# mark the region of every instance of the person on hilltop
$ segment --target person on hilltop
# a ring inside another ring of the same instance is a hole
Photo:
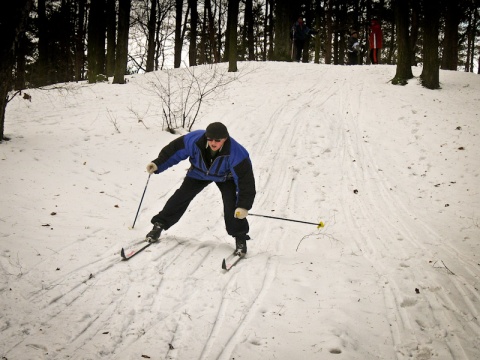
[[[370,55],[370,59],[372,64],[379,64],[381,48],[382,48],[382,42],[383,36],[381,28],[380,23],[377,18],[372,18],[370,26],[369,41]]]
[[[294,57],[296,62],[300,62],[302,55],[303,49],[307,40],[311,34],[317,34],[318,31],[310,29],[304,22],[302,17],[300,16],[297,20],[292,27],[290,36],[293,41],[292,46],[292,60]]]
[[[351,30],[349,39],[348,40],[347,50],[348,56],[348,65],[357,65],[358,63],[358,54],[360,47],[359,41],[358,38],[358,34],[356,30]]]
[[[246,240],[249,240],[249,224],[246,218],[253,204],[256,193],[255,183],[252,165],[248,151],[230,136],[226,126],[218,121],[208,125],[206,129],[193,131],[172,141],[161,150],[157,158],[147,165],[147,173],[152,174],[159,174],[183,160],[189,159],[190,165],[182,184],[167,201],[161,211],[150,220],[154,227],[146,236],[146,240],[150,242],[158,241],[162,231],[168,229],[178,222],[195,196],[211,183],[215,183],[222,194],[224,218],[227,233],[235,239],[235,253],[243,257],[247,252]],[[208,202],[205,206],[212,206]]]

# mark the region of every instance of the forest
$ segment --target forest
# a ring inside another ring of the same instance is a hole
[[[398,70],[392,84],[404,84],[412,77],[411,66],[423,66],[421,79],[424,86],[431,89],[440,89],[438,69],[479,73],[480,63],[478,36],[480,0],[324,0],[228,0],[18,0],[5,3],[0,16],[1,38],[0,45],[0,141],[4,139],[5,108],[10,100],[24,89],[74,81],[86,81],[93,83],[111,78],[113,83],[121,84],[125,82],[125,75],[173,68],[229,62],[229,71],[236,72],[237,61],[293,61],[292,27],[300,16],[313,32],[307,37],[300,61],[321,64],[347,65],[347,39],[353,31],[358,33],[358,65],[371,65],[369,38],[371,19],[378,20],[381,26],[383,41],[378,63],[396,65]]]

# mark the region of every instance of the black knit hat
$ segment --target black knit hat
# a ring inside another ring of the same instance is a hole
[[[206,129],[206,133],[205,134],[207,138],[216,139],[223,139],[228,137],[229,135],[228,131],[225,125],[219,122],[215,122],[210,124],[209,124]]]

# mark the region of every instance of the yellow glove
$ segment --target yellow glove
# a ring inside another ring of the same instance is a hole
[[[234,217],[240,219],[244,219],[246,218],[248,214],[248,210],[247,210],[243,208],[238,208],[235,210],[235,214]]]

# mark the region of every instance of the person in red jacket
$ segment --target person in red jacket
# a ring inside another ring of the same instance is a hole
[[[369,39],[370,59],[372,64],[378,64],[380,57],[380,51],[382,47],[382,38],[383,36],[379,21],[375,18],[371,20]]]

